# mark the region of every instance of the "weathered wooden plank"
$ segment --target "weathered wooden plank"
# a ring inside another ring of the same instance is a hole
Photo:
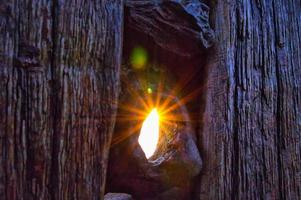
[[[102,199],[103,197],[108,151],[113,127],[119,83],[119,68],[121,59],[123,15],[123,0],[109,1],[85,1],[29,0],[0,1],[0,112],[0,199]]]
[[[56,103],[54,140],[55,140],[53,157],[56,158],[52,172],[53,179],[52,183],[55,190],[54,199],[103,199],[104,187],[109,147],[114,124],[119,87],[119,69],[121,60],[123,15],[123,0],[109,1],[105,0],[99,1],[58,1],[54,11],[55,21],[54,30],[55,40],[53,72]]]
[[[11,1],[1,1],[0,6],[1,34],[0,38],[1,52],[0,58],[1,72],[1,96],[0,100],[1,108],[0,118],[1,124],[0,132],[1,136],[1,158],[0,167],[1,171],[0,186],[0,196],[4,199],[47,199],[49,192],[47,187],[50,168],[50,157],[51,149],[50,145],[52,132],[50,128],[49,101],[49,85],[47,79],[47,74],[50,68],[50,51],[52,46],[51,41],[51,3],[45,0],[41,1]]]
[[[268,1],[250,1],[241,0],[228,2],[218,1],[213,6],[214,20],[217,36],[217,43],[218,55],[211,57],[208,64],[209,74],[206,111],[203,118],[205,126],[201,135],[200,147],[203,151],[203,155],[205,168],[200,183],[200,199],[297,199],[301,195],[300,191],[301,186],[300,175],[301,168],[300,151],[301,146],[300,115],[301,110],[300,101],[300,44],[300,4],[295,1],[284,1],[280,0]]]

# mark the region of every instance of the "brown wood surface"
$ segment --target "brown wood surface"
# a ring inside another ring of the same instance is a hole
[[[78,1],[60,0],[0,0],[0,199],[103,199],[108,152],[113,129],[119,89],[119,69],[121,58],[123,23],[123,0]],[[204,166],[199,179],[196,192],[197,199],[300,199],[301,193],[301,41],[301,5],[299,0],[219,0],[211,1],[206,1],[211,9],[210,21],[216,33],[215,49],[209,52],[207,91],[205,95],[207,104],[200,106],[204,108],[198,142]]]
[[[226,1],[218,0],[211,3],[212,22],[217,36],[216,46],[217,54],[211,57],[208,66],[209,71],[206,107],[203,118],[204,127],[200,137],[200,146],[204,163],[204,167],[199,186],[200,192],[199,199],[300,199],[301,195],[301,81],[301,6],[300,1],[292,0]]]
[[[16,0],[4,1],[0,2],[0,137],[0,199],[101,199],[103,195],[109,144],[110,144],[116,109],[119,83],[119,70],[121,58],[123,9],[123,0],[103,1],[78,1]]]

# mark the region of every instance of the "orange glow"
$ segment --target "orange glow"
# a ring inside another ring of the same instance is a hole
[[[158,112],[156,108],[154,108],[147,117],[144,121],[141,129],[138,141],[145,154],[147,158],[150,158],[154,153],[156,149],[159,138],[159,122],[160,118]]]
[[[178,97],[181,92],[186,84],[193,77],[187,77],[179,82],[178,82],[171,88],[167,91],[164,90],[164,86],[166,83],[163,75],[157,80],[161,80],[157,84],[154,91],[151,87],[146,87],[144,91],[146,93],[141,94],[132,83],[131,77],[124,77],[123,84],[125,84],[131,96],[137,102],[127,102],[119,105],[119,107],[122,111],[122,114],[117,115],[117,121],[124,124],[129,123],[133,125],[127,130],[113,139],[112,146],[116,145],[123,141],[127,138],[140,131],[140,142],[143,137],[141,135],[142,130],[151,130],[151,134],[146,134],[153,138],[156,133],[165,134],[168,130],[168,126],[173,124],[176,122],[182,122],[186,120],[183,118],[182,114],[177,111],[181,106],[185,106],[189,102],[195,99],[201,92],[201,88],[197,88],[184,96],[176,100],[172,97]],[[145,125],[148,123],[145,122],[148,117],[155,109],[160,121],[156,127],[161,130],[156,131],[153,125]],[[155,151],[157,146],[158,141],[153,140],[157,142],[153,145],[149,144],[151,140],[147,141],[145,146],[153,146],[151,151]],[[138,141],[146,155],[144,145]],[[143,82],[139,79],[139,84],[143,86]],[[152,155],[148,154],[148,158]],[[142,128],[141,123],[143,123]]]

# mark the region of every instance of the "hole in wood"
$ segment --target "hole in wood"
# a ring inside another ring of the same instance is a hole
[[[122,80],[117,119],[111,147],[106,189],[109,192],[126,193],[130,194],[136,199],[190,199],[193,188],[193,178],[199,174],[202,166],[202,161],[196,144],[197,140],[196,135],[197,127],[194,122],[199,120],[199,114],[197,113],[202,105],[206,76],[206,71],[204,66],[206,62],[206,49],[211,45],[213,34],[208,23],[208,7],[201,3],[190,4],[188,0],[183,3],[174,1],[157,3],[150,1],[139,2],[135,1],[126,1],[125,17],[123,61],[121,72]],[[160,117],[151,112],[154,107],[160,113]],[[158,138],[156,142],[149,138],[150,134],[153,134],[151,138]],[[155,122],[159,121],[157,117],[161,119],[158,127]],[[148,145],[152,146],[148,150],[144,147]],[[145,133],[143,141],[141,132]]]

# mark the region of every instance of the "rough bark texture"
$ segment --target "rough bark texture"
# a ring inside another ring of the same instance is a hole
[[[217,56],[212,56],[208,65],[209,73],[206,108],[203,119],[204,128],[200,138],[200,145],[205,167],[200,182],[200,199],[299,199],[301,195],[301,75],[301,8],[300,1],[268,0],[249,1],[245,0],[231,1],[218,0],[212,3],[213,22],[217,36]]]
[[[120,62],[123,6],[122,0],[85,1],[51,0],[0,0],[0,199],[102,199],[103,194],[107,157],[117,103],[119,66]],[[301,6],[299,0],[219,0],[209,1],[212,12],[212,22],[217,36],[216,51],[212,53],[206,67],[209,71],[205,108],[202,101],[203,114],[201,130],[198,138],[204,164],[204,168],[200,177],[197,195],[197,199],[298,199],[301,195],[301,27]],[[153,17],[157,17],[160,25],[166,24],[168,33],[172,33],[176,30],[186,30],[191,34],[179,31],[177,37],[184,39],[192,36],[191,42],[203,39],[201,49],[209,46],[211,39],[200,32],[203,18],[192,11],[190,5],[202,5],[197,1],[175,0],[168,1],[134,1],[128,5],[141,4],[146,8],[150,6],[154,9],[143,14],[137,9],[134,14],[138,20],[133,22],[138,25],[142,22],[148,24],[142,32],[147,35],[163,49],[175,53],[188,59],[199,48],[194,45],[182,49],[176,44],[187,44],[181,40],[172,40],[172,34],[167,34],[154,25]],[[194,23],[196,27],[187,30],[187,25],[181,23],[180,17],[188,19]],[[172,22],[163,23],[170,15],[182,26],[175,27]],[[170,64],[179,61],[171,58],[163,60]],[[189,13],[184,15],[171,14],[178,11]],[[187,57],[181,50],[190,52]],[[190,65],[179,72],[184,73]],[[201,11],[208,8],[200,6]],[[165,11],[171,13],[160,15]],[[205,79],[207,75],[200,75]]]
[[[0,199],[99,199],[103,197],[107,158],[115,116],[119,83],[119,68],[121,59],[123,4],[122,0],[106,1],[81,1],[16,0],[4,1],[0,2]]]

